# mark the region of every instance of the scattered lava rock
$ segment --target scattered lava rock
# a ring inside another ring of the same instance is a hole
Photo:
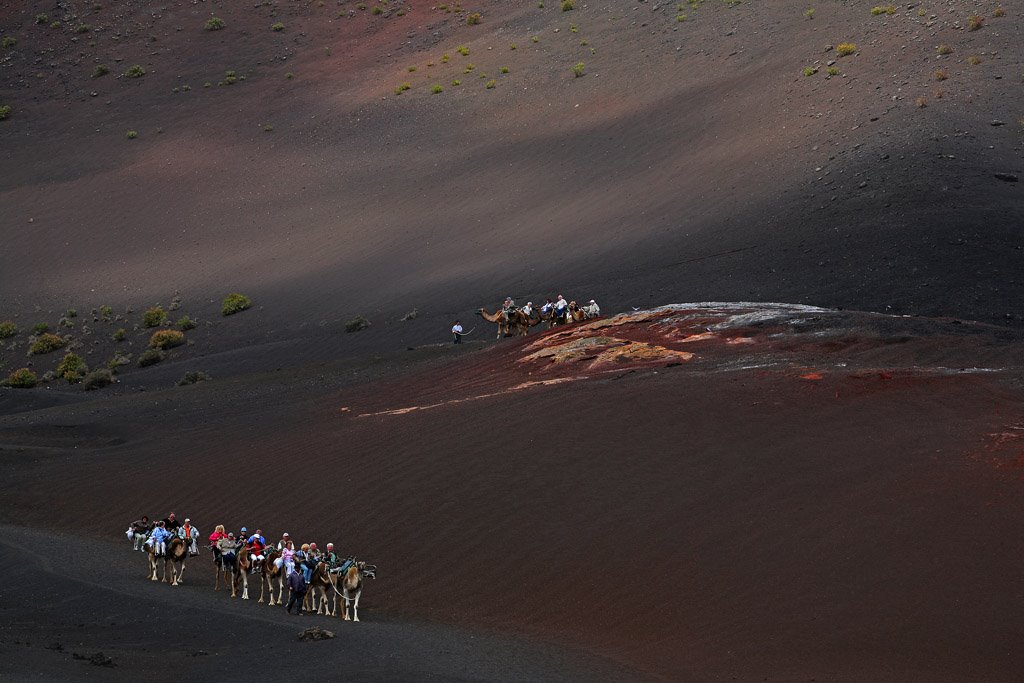
[[[317,641],[331,639],[335,637],[335,633],[331,631],[323,629],[319,627],[312,627],[306,629],[299,633],[298,639],[305,642],[312,641]]]
[[[1018,182],[1019,179],[1017,175],[1008,173],[994,173],[994,177],[1000,180],[1007,182]]]
[[[76,653],[72,653],[73,659],[86,661],[95,666],[101,666],[111,668],[116,666],[112,658],[108,657],[101,652],[97,652],[90,656],[87,656]]]

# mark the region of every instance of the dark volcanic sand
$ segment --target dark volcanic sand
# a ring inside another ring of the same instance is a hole
[[[699,309],[675,330],[708,323],[719,341],[687,341],[697,356],[682,364],[622,364],[622,371],[556,385],[509,390],[557,371],[520,364],[529,343],[563,341],[558,332],[507,343],[481,353],[452,349],[394,376],[355,386],[345,373],[287,382],[234,380],[7,416],[2,419],[4,513],[13,522],[79,530],[83,535],[118,540],[127,521],[144,512],[189,514],[206,532],[218,522],[335,543],[379,565],[381,577],[366,589],[364,619],[413,630],[423,621],[514,634],[623,664],[636,674],[700,680],[727,678],[898,680],[1010,679],[1023,663],[1015,641],[1021,615],[1018,571],[1024,419],[1018,341],[993,327],[808,311],[757,321]],[[186,574],[203,604],[217,610],[206,557]],[[603,333],[675,344],[649,320]],[[135,569],[112,581],[115,589],[163,596],[145,583],[139,557]],[[359,417],[361,413],[436,403],[440,394],[463,399],[494,395],[409,413]],[[964,373],[962,360],[980,356],[995,362]],[[174,473],[175,486],[160,484],[152,469]],[[254,614],[271,609],[251,603],[229,609]],[[95,650],[118,638],[100,628]],[[123,542],[114,555],[132,555]]]

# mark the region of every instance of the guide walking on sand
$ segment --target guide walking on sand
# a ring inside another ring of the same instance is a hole
[[[452,328],[452,333],[454,338],[453,341],[454,344],[462,344],[463,328],[460,320],[456,320]]]

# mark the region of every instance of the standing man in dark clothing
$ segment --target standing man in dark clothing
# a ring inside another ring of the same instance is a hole
[[[290,598],[286,608],[286,612],[290,613],[294,604],[297,608],[296,615],[302,615],[302,606],[308,586],[301,571],[292,571],[288,578],[288,582],[290,590]]]

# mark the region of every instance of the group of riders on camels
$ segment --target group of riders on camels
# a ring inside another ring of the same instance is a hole
[[[338,597],[342,599],[342,619],[349,620],[358,621],[358,606],[364,578],[375,578],[376,567],[351,557],[343,559],[329,542],[322,552],[315,543],[303,543],[298,550],[287,532],[276,545],[268,544],[260,529],[250,536],[244,526],[238,534],[226,532],[222,524],[207,538],[217,570],[215,590],[220,590],[221,581],[231,588],[231,597],[236,598],[241,585],[241,599],[248,600],[249,574],[258,576],[260,583],[259,603],[263,603],[265,592],[269,597],[269,605],[282,605],[286,583],[289,590],[288,613],[296,606],[296,615],[305,612],[337,616]],[[172,511],[166,519],[150,522],[147,515],[133,522],[127,533],[136,551],[146,552],[148,561],[148,578],[176,586],[181,583],[186,559],[199,554],[199,532],[189,518],[180,524]],[[158,580],[158,567],[163,560],[163,574]]]
[[[484,320],[498,324],[498,339],[504,336],[527,335],[530,327],[543,323],[547,323],[548,328],[573,322],[580,322],[600,315],[600,308],[592,298],[586,306],[581,306],[575,301],[567,301],[560,293],[555,301],[548,299],[539,309],[535,309],[532,302],[527,302],[526,306],[517,307],[511,297],[506,298],[500,310],[492,314],[482,307],[477,312]]]

